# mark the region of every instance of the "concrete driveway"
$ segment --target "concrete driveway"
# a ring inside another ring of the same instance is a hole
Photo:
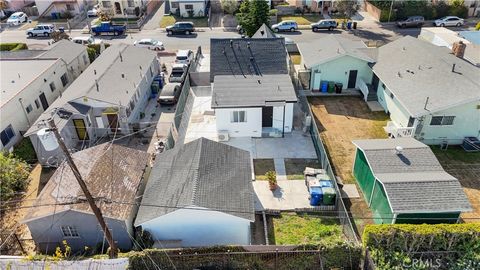
[[[284,181],[278,181],[278,188],[272,192],[269,188],[268,181],[254,181],[253,185],[255,193],[255,211],[273,210],[292,210],[306,208],[314,208],[309,203],[309,193],[305,184],[304,180],[286,180]]]

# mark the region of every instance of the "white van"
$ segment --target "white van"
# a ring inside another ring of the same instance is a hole
[[[94,38],[91,36],[80,36],[82,37],[78,37],[72,38],[72,41],[77,44],[86,45],[84,46],[94,44],[95,42]]]

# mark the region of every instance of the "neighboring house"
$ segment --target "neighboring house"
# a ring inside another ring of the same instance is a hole
[[[325,1],[317,0],[287,0],[287,1],[290,5],[295,6],[299,8],[303,8],[307,7],[310,11],[315,12],[319,12],[323,13],[323,12],[327,13],[330,11],[334,10],[336,0],[323,0]]]
[[[372,69],[378,85],[376,93],[378,101],[390,116],[391,120],[385,129],[393,137],[413,137],[427,144],[461,144],[465,137],[480,137],[480,69],[453,55],[448,48],[440,47],[410,36],[406,36],[379,48],[377,60]]]
[[[285,74],[276,74],[278,75],[246,76],[221,75],[215,76],[212,86],[212,99],[211,108],[215,110],[217,130],[219,134],[227,133],[232,137],[281,137],[286,133],[291,132],[293,127],[293,108],[297,98],[289,75]]]
[[[249,245],[251,237],[250,226],[254,219],[254,194],[251,178],[250,153],[246,151],[221,143],[216,142],[203,138],[196,140],[169,150],[157,156],[156,160],[149,178],[135,222],[135,226],[150,232],[155,242],[154,247],[192,247],[222,245]]]
[[[48,110],[49,106],[53,103],[79,74],[90,64],[85,46],[66,41],[61,41],[52,45],[46,50],[24,50],[13,52],[1,52],[0,68],[1,74],[0,113],[1,117],[0,126],[0,136],[1,140],[0,149],[12,150],[12,147],[22,139],[22,135],[32,126],[40,115]]]
[[[440,46],[446,47],[452,49],[454,43],[462,41],[465,45],[465,49],[462,55],[457,55],[480,68],[480,31],[468,31],[456,32],[444,27],[432,27],[430,28],[422,28],[422,29],[418,38],[429,42],[435,45]]]
[[[137,18],[144,15],[147,15],[154,11],[157,6],[161,4],[162,1],[154,0],[99,0],[98,2],[100,5],[100,9],[105,12],[111,16],[119,18],[126,18],[124,17],[133,18]]]
[[[159,73],[159,64],[155,52],[125,44],[117,44],[109,47],[73,82],[71,86],[62,93],[62,97],[56,100],[45,113],[44,112],[24,136],[30,138],[34,146],[39,162],[43,165],[56,166],[63,155],[59,149],[48,151],[38,142],[37,131],[48,127],[46,121],[53,118],[66,144],[69,149],[80,149],[87,148],[100,138],[111,136],[119,136],[129,134],[140,127],[140,118],[151,94],[151,85],[155,76]]]
[[[363,85],[371,83],[372,73],[370,65],[374,62],[375,49],[368,48],[362,40],[354,40],[336,35],[329,35],[326,37],[309,42],[299,43],[298,45],[302,58],[301,65],[310,73],[309,78],[309,90],[316,91],[320,90],[322,81],[332,81],[336,83],[342,83],[342,89],[356,89]]]
[[[122,250],[128,250],[132,247],[133,227],[133,222],[138,207],[134,203],[144,190],[143,179],[149,157],[149,153],[114,144],[105,143],[76,153],[72,155],[77,167],[91,194],[96,200],[98,205],[118,247]],[[53,253],[56,247],[62,247],[62,241],[66,240],[73,253],[78,251],[83,252],[85,247],[93,248],[104,241],[104,234],[83,193],[71,169],[66,162],[63,162],[50,179],[37,198],[37,206],[28,213],[22,222],[26,224],[38,249],[45,253]]]
[[[53,19],[61,18],[65,13],[69,13],[70,15],[75,16],[83,12],[86,7],[84,5],[85,0],[37,0],[35,1],[38,11],[39,17],[49,17]]]
[[[367,203],[373,212],[375,224],[411,223],[457,223],[460,213],[471,211],[471,206],[458,180],[444,171],[430,148],[426,145],[412,138],[401,138],[397,139],[377,139],[352,141],[357,148],[353,171],[354,175]]]
[[[189,17],[203,17],[207,15],[208,15],[206,9],[208,0],[169,0],[170,4],[170,13],[174,14],[178,14],[182,17],[188,18]]]
[[[7,4],[7,9],[9,9],[15,11],[21,11],[24,7],[32,5],[34,2],[35,4],[35,0],[6,0]]]

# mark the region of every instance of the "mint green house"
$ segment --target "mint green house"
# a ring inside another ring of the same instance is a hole
[[[374,61],[376,50],[367,47],[363,41],[359,40],[353,40],[332,34],[326,37],[311,42],[299,43],[298,45],[302,58],[301,66],[310,72],[310,77],[309,90],[315,91],[319,91],[321,87],[321,81],[331,81],[337,83],[342,83],[342,89],[357,89],[371,83],[372,77],[372,71],[370,66]]]
[[[397,139],[385,139],[357,140],[352,142],[357,148],[353,169],[353,173],[362,192],[365,200],[373,213],[375,223],[380,224],[411,223],[417,224],[426,223],[457,223],[461,213],[471,211],[471,206],[459,182],[456,178],[444,171],[434,154],[428,146],[412,138],[399,138]]]

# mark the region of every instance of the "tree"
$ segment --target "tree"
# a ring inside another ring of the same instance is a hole
[[[221,5],[224,12],[228,14],[233,14],[237,11],[238,7],[238,1],[236,0],[221,0]]]
[[[7,9],[8,7],[8,2],[5,0],[0,0],[0,10]]]
[[[263,23],[269,25],[269,7],[266,1],[260,1],[252,0],[254,1],[245,0],[240,6],[240,14],[238,14],[237,19],[242,28],[248,36],[252,36],[258,29]]]
[[[14,156],[10,154],[6,154],[0,151],[0,191],[0,201],[6,201],[12,198],[16,193],[21,192],[26,188],[29,181],[29,168],[27,164],[23,161],[14,157]]]
[[[357,3],[357,1],[345,0],[340,0],[336,2],[336,7],[339,12],[339,13],[344,15],[348,18],[352,17],[358,11],[359,7],[359,6]]]
[[[67,33],[59,31],[55,31],[51,34],[51,38],[52,38],[54,42],[57,42],[63,39],[69,40],[70,37],[69,36]]]

